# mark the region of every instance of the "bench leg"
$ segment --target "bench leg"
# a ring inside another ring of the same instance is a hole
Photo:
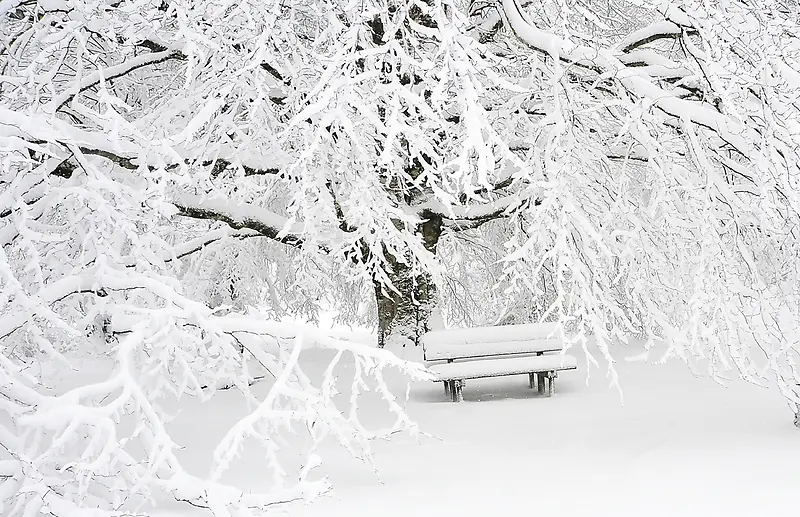
[[[547,373],[548,383],[548,396],[552,396],[555,392],[554,382],[556,377],[556,373],[553,371],[551,371]]]
[[[539,395],[544,395],[545,393],[545,378],[546,378],[544,373],[539,372],[535,374],[537,378],[538,392]]]
[[[445,380],[444,382],[443,380],[444,388],[444,392],[445,396],[450,396],[450,382],[449,380]]]
[[[534,373],[529,373],[529,389],[530,387],[532,389],[536,387],[536,374]]]
[[[454,380],[451,388],[452,392],[452,398],[453,402],[463,402],[463,396],[462,389],[464,384],[462,380]]]

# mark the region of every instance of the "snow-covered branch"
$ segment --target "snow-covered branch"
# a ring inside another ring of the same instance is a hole
[[[683,36],[685,32],[694,33],[695,31],[692,25],[683,27],[669,20],[662,20],[632,32],[622,39],[617,45],[622,52],[629,53],[638,48],[663,39],[677,39]]]
[[[732,117],[727,117],[705,104],[682,99],[654,83],[651,76],[639,68],[626,68],[620,60],[612,52],[595,49],[574,44],[561,39],[554,34],[539,29],[527,21],[526,17],[516,0],[503,0],[504,13],[511,27],[519,38],[532,48],[566,62],[597,67],[601,74],[614,78],[631,93],[642,99],[646,99],[656,107],[679,120],[688,120],[712,131],[743,156],[749,158],[755,158],[751,142],[758,141],[757,134]]]
[[[73,86],[68,86],[65,92],[52,100],[49,105],[44,106],[45,111],[56,111],[60,109],[77,95],[105,81],[111,81],[130,73],[140,68],[157,64],[173,59],[185,59],[185,55],[178,51],[166,50],[132,57],[120,64],[96,71],[83,78]]]
[[[209,219],[223,222],[236,230],[247,229],[257,231],[262,235],[279,242],[295,246],[302,244],[301,234],[303,229],[301,223],[294,223],[287,218],[255,205],[218,198],[214,198],[185,194],[180,194],[173,202],[180,215],[197,219]]]

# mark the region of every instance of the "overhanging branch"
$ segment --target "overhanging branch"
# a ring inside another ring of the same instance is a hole
[[[636,97],[647,99],[658,109],[670,116],[682,120],[686,120],[710,130],[743,156],[750,157],[754,154],[751,142],[758,141],[747,128],[730,117],[723,115],[707,103],[687,101],[662,88],[646,73],[633,67],[627,67],[610,51],[605,51],[578,45],[562,39],[556,35],[540,29],[530,22],[519,6],[517,0],[502,0],[504,15],[509,26],[521,41],[537,52],[545,53],[555,59],[587,67],[613,77],[626,90]]]
[[[236,230],[252,230],[263,236],[288,245],[299,247],[303,242],[300,236],[301,228],[291,226],[286,218],[259,206],[245,203],[234,204],[230,201],[217,198],[204,198],[189,194],[182,194],[175,197],[174,204],[181,216],[197,219],[216,220],[224,223]],[[126,169],[134,170],[139,167],[132,158],[124,157],[107,150],[79,147],[82,153],[105,158]],[[69,160],[64,160],[50,173],[65,178],[70,178],[79,165]],[[256,169],[248,167],[251,175],[277,173],[279,169],[269,170]],[[231,163],[225,160],[218,159],[212,167],[222,170]],[[205,244],[198,243],[198,248],[185,254],[201,249]]]
[[[90,74],[86,77],[75,87],[68,91],[54,98],[49,105],[56,107],[51,111],[57,111],[73,99],[76,95],[85,91],[97,85],[102,81],[115,79],[123,76],[142,67],[153,65],[174,59],[185,59],[186,56],[181,52],[177,51],[166,50],[164,51],[145,54],[133,57],[120,64],[96,71]]]
[[[626,53],[653,42],[665,39],[677,39],[681,37],[686,30],[689,34],[697,34],[696,30],[692,28],[683,27],[671,21],[663,20],[633,32],[623,39],[618,45],[621,51]]]
[[[119,64],[93,72],[81,80],[78,84],[74,85],[65,92],[50,101],[49,106],[53,112],[58,111],[75,98],[75,96],[105,81],[117,79],[143,67],[150,66],[172,60],[184,61],[188,58],[182,51],[170,49],[159,43],[148,40],[137,42],[136,46],[148,49],[152,52],[132,57]],[[285,78],[275,67],[268,63],[262,62],[259,66],[285,86],[291,83]],[[285,97],[271,96],[270,100],[277,104],[283,103]]]
[[[292,225],[288,219],[261,207],[247,203],[241,203],[235,204],[229,200],[218,198],[202,198],[196,195],[184,194],[177,197],[173,202],[174,206],[178,209],[178,214],[182,216],[197,219],[215,220],[225,223],[235,230],[248,229],[252,230],[275,241],[297,247],[301,246],[303,242],[300,235],[302,229],[296,225]]]

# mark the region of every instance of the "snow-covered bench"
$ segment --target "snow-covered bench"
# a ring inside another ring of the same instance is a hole
[[[561,353],[563,349],[563,341],[555,336],[556,324],[526,324],[504,326],[467,328],[429,331],[421,337],[426,367],[436,376],[436,382],[444,382],[445,395],[451,395],[454,402],[463,401],[462,390],[465,379],[471,379],[522,374],[529,374],[529,388],[538,387],[538,393],[548,395],[554,394],[554,381],[558,371],[575,369],[577,365],[575,358]]]

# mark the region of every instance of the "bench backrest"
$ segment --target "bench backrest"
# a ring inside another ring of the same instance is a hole
[[[425,361],[453,360],[500,355],[527,354],[537,352],[546,352],[561,351],[564,346],[556,323],[545,323],[543,324],[530,324],[439,330],[428,332],[421,337]]]

